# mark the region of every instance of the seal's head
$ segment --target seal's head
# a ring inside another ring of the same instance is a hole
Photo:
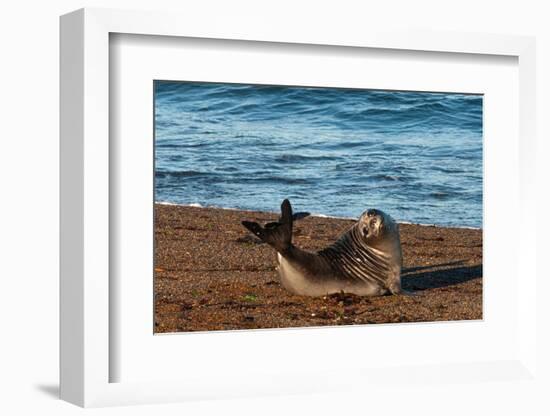
[[[389,244],[399,243],[399,235],[398,224],[394,221],[392,217],[380,210],[374,209],[369,209],[363,213],[359,219],[358,224],[361,230],[361,234],[369,246],[376,248],[384,249]]]

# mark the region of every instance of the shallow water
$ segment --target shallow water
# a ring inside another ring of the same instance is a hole
[[[381,208],[399,221],[450,226],[482,227],[482,96],[477,95],[359,90],[156,81],[155,89],[155,200],[164,202],[268,211],[277,211],[283,198],[289,198],[297,210],[332,216],[356,217],[369,207]]]

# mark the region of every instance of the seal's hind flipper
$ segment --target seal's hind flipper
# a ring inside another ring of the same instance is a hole
[[[307,212],[300,212],[292,215],[292,221],[300,220],[309,216],[311,214]],[[270,222],[265,224],[264,228],[267,229],[273,229],[283,224],[280,222]]]
[[[281,225],[279,222],[272,222],[265,224],[264,228],[265,227],[267,229],[272,229],[277,227]]]
[[[291,246],[292,232],[292,222],[293,220],[291,204],[286,198],[281,205],[281,216],[278,222],[271,222],[262,227],[257,222],[242,221],[242,225],[258,237],[263,241],[274,247],[277,251],[281,253],[287,250]]]
[[[243,221],[242,220],[242,225],[258,237],[263,240],[264,240],[265,234],[264,230],[257,222]]]
[[[294,221],[303,219],[311,215],[310,214],[309,212],[298,212],[293,214],[292,218]]]
[[[307,217],[309,217],[310,213],[308,212],[297,212],[296,214],[292,214],[292,221],[295,221],[303,219]],[[281,223],[277,221],[273,221],[275,222],[269,222],[263,227],[268,229],[277,227],[282,224]]]
[[[281,215],[278,221],[282,224],[292,224],[293,217],[292,212],[292,208],[289,200],[287,199],[286,199],[282,202],[281,207]]]

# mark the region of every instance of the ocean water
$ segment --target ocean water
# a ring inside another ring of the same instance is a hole
[[[155,81],[155,201],[160,202],[268,211],[278,211],[282,199],[289,198],[296,210],[337,217],[357,217],[367,208],[378,208],[392,215],[397,221],[450,226],[482,227],[482,99],[480,95],[247,85],[233,84]]]

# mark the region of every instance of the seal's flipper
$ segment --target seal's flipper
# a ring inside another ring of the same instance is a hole
[[[297,212],[299,213],[294,213],[292,216],[292,221],[300,220],[309,216],[311,214],[308,212]],[[271,229],[281,225],[283,224],[280,222],[270,222],[263,226],[267,229]]]
[[[278,222],[271,222],[262,227],[257,222],[242,221],[243,226],[253,233],[263,241],[275,248],[278,252],[282,253],[288,249],[291,245],[292,233],[292,222],[293,220],[291,204],[286,198],[281,205],[281,215]]]
[[[255,222],[246,221],[242,221],[242,225],[258,237],[264,241],[265,235],[264,229],[257,223]]]
[[[289,200],[287,199],[286,199],[282,202],[281,207],[281,215],[278,221],[282,224],[292,224],[293,217],[292,212],[292,208]]]
[[[282,250],[276,249],[281,252],[287,249],[291,246],[292,235],[293,225],[293,221],[292,208],[289,200],[285,199],[281,205],[281,216],[279,222],[282,224],[273,231],[280,230],[278,237],[281,239],[281,243]]]
[[[291,224],[272,223],[268,224],[270,227],[263,228],[257,222],[242,221],[242,225],[263,241],[273,247],[279,252],[283,252],[289,248],[291,244],[291,228]]]
[[[293,221],[300,220],[309,216],[310,216],[310,213],[308,212],[297,212],[299,213],[294,213],[292,217]]]

